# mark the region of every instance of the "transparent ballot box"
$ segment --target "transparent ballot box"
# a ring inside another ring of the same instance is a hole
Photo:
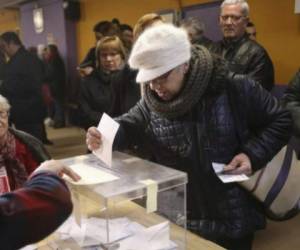
[[[87,182],[77,183],[68,182],[74,205],[73,216],[69,220],[69,229],[61,229],[62,234],[74,230],[75,223],[79,228],[74,235],[84,234],[75,239],[82,249],[133,250],[159,250],[186,249],[186,189],[187,177],[186,173],[179,171],[148,161],[119,152],[114,152],[112,164],[110,168],[92,154],[63,159],[63,163],[69,166],[74,170],[81,169],[79,172]]]

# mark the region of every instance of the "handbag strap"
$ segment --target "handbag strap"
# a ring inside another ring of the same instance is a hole
[[[266,207],[269,207],[273,202],[276,198],[284,186],[288,178],[293,158],[293,150],[292,146],[288,144],[286,148],[286,150],[283,162],[278,175],[276,179],[263,202]]]

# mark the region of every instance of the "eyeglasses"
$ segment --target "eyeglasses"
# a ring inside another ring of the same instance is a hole
[[[166,81],[174,69],[174,68],[164,74],[154,79],[147,82],[148,83],[156,84],[160,84]]]
[[[229,15],[221,15],[220,17],[223,22],[225,22],[230,19],[233,23],[239,22],[241,19],[245,17],[245,16]]]
[[[4,119],[8,117],[9,116],[9,112],[7,111],[0,111],[0,118],[3,118]]]

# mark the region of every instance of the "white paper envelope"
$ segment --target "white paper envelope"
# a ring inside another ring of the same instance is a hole
[[[146,229],[147,240],[151,250],[155,250],[162,249],[166,248],[167,250],[170,246],[170,231],[169,222],[167,221],[151,227],[150,227]]]
[[[119,250],[142,250],[140,249],[147,250],[153,250],[170,249],[171,245],[170,237],[170,233],[169,222],[167,221],[148,228],[143,229],[139,228],[135,233],[135,235],[127,239],[120,241],[120,246]]]
[[[75,182],[70,178],[68,176],[64,175],[64,179],[65,179],[75,185],[93,185],[108,182],[119,179],[120,178],[116,176],[106,172],[94,167],[92,167],[86,164],[82,163],[76,163],[69,166],[72,170],[78,174],[81,178],[79,181]]]
[[[35,244],[31,244],[33,245],[28,245],[18,250],[36,250],[37,249],[37,245]]]
[[[97,128],[100,132],[102,136],[102,147],[97,150],[93,151],[94,154],[110,167],[111,167],[112,161],[112,148],[114,139],[120,125],[116,122],[109,116],[105,113],[104,112]]]
[[[124,217],[125,218],[122,218],[112,219],[108,221],[109,225],[109,242],[113,242],[128,237],[132,234],[129,230],[127,230],[128,225],[131,223],[129,219]],[[92,217],[88,219],[88,234],[90,237],[100,241],[102,243],[108,243],[107,238],[107,227],[106,229],[107,224],[106,223],[107,221],[103,219]]]
[[[82,222],[80,228],[77,224],[73,224],[73,225],[70,230],[70,235],[76,242],[79,246],[83,246],[84,244],[84,240],[86,235],[86,231],[87,225],[85,220],[82,220]]]
[[[219,163],[214,163],[213,161],[212,165],[215,172],[220,180],[224,183],[239,182],[244,181],[249,179],[249,177],[244,174],[235,175],[227,174],[222,173],[222,172],[224,168],[225,164]]]

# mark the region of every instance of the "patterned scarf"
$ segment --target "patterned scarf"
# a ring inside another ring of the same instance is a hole
[[[208,86],[208,84],[212,76],[213,68],[213,59],[211,55],[207,49],[202,46],[195,46],[192,50],[192,57],[190,61],[190,68],[185,80],[185,84],[178,97],[168,102],[164,102],[157,96],[155,92],[150,89],[149,84],[145,84],[145,93],[144,97],[148,107],[153,111],[163,117],[170,119],[178,117],[182,115],[191,110],[191,109],[199,100],[204,94]]]
[[[22,187],[28,177],[28,174],[25,167],[23,163],[18,160],[16,156],[16,143],[15,138],[8,130],[7,133],[5,137],[5,142],[0,145],[0,168],[5,167],[8,175],[10,187],[12,191],[13,190]]]

